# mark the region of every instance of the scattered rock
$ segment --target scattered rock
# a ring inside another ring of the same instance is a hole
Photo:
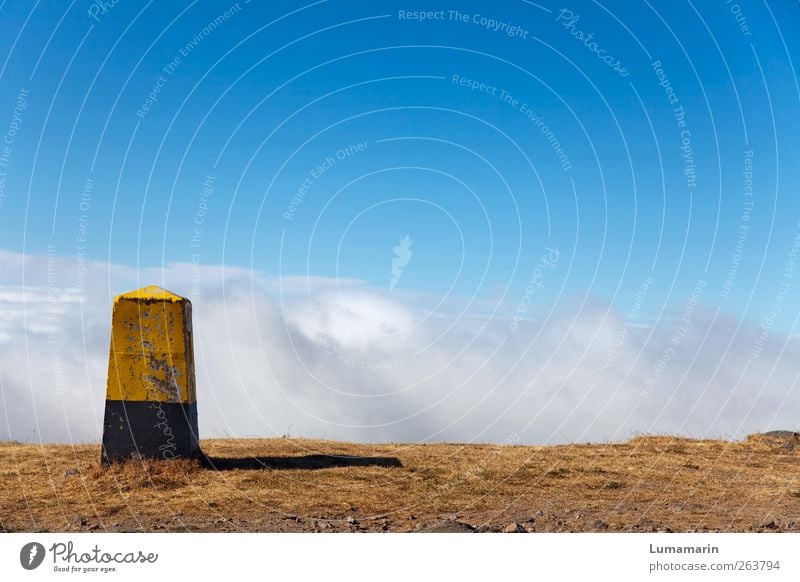
[[[656,531],[659,529],[657,524],[653,520],[646,518],[641,518],[634,526],[635,529],[641,529],[647,531]]]
[[[545,477],[550,477],[561,478],[569,475],[570,473],[569,469],[563,468],[556,469],[550,470],[545,473]]]
[[[423,533],[471,533],[475,532],[475,527],[466,523],[454,520],[447,520],[418,530]]]
[[[607,523],[600,519],[596,519],[591,523],[591,527],[596,530],[607,530],[609,529],[609,525]]]
[[[784,448],[791,451],[800,445],[800,433],[786,430],[776,430],[763,433],[754,434],[747,436],[748,440],[754,439],[772,441],[775,445],[780,445]]]
[[[203,530],[194,524],[186,524],[180,524],[167,528],[166,527],[166,531],[173,532],[178,532],[182,533],[191,532],[198,532]]]
[[[65,469],[64,476],[67,477],[71,477],[79,475],[80,473],[79,469],[75,468],[71,468],[66,470]]]
[[[515,522],[509,524],[503,529],[503,533],[526,533],[525,528],[520,524]]]
[[[74,519],[75,524],[81,527],[86,526],[88,522],[88,518],[81,516],[79,516]]]
[[[775,430],[759,434],[761,436],[770,438],[787,439],[800,439],[800,433],[792,431],[784,430]]]
[[[759,528],[765,529],[774,530],[779,528],[778,524],[773,520],[769,520],[769,521],[763,523],[759,525]]]

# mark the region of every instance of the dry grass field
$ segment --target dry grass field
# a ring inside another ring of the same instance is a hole
[[[552,532],[557,531],[800,531],[800,445],[793,440],[753,437],[744,442],[702,441],[665,437],[638,437],[626,443],[538,447],[440,444],[430,445],[365,445],[293,439],[247,440],[208,440],[201,443],[213,468],[189,461],[134,461],[102,470],[98,445],[46,446],[0,443],[0,531],[257,531],[280,532],[480,531]]]

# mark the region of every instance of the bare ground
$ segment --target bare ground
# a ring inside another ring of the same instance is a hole
[[[540,447],[442,444],[420,445],[368,445],[293,439],[206,440],[201,444],[213,468],[194,461],[133,461],[106,469],[99,467],[99,445],[34,445],[0,442],[0,531],[260,531],[273,532],[488,531],[632,531],[800,531],[800,446],[793,439],[751,438],[744,442],[703,441],[666,437],[640,437],[622,444],[593,444]]]

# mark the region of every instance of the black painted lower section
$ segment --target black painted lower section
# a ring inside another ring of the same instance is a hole
[[[200,455],[198,436],[196,403],[187,404],[178,403],[106,400],[103,439],[102,462],[106,464],[139,456],[167,459],[182,457],[194,458]]]

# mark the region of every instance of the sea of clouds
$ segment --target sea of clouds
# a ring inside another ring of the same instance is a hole
[[[800,340],[704,308],[702,301],[679,304],[655,324],[636,322],[612,305],[590,296],[568,299],[516,322],[507,315],[461,311],[452,304],[376,288],[358,281],[305,277],[277,277],[244,269],[174,263],[162,268],[138,268],[52,256],[0,253],[0,438],[29,442],[98,442],[101,434],[109,344],[111,306],[116,293],[155,283],[193,300],[200,437],[269,437],[285,435],[360,441],[436,441],[550,443],[622,440],[641,433],[737,438],[759,430],[798,428]]]

